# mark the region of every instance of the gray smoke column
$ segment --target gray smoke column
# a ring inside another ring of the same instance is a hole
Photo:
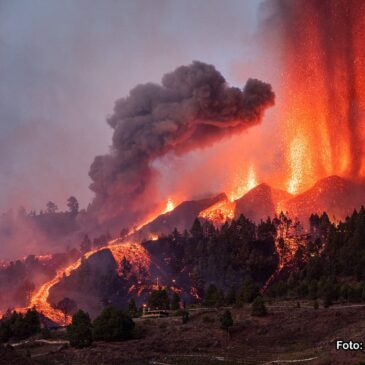
[[[161,85],[149,83],[137,86],[131,90],[129,96],[116,101],[113,114],[107,120],[109,125],[114,129],[113,140],[110,154],[96,157],[91,166],[89,174],[92,180],[91,189],[97,194],[90,210],[96,212],[100,221],[117,219],[118,224],[133,224],[148,211],[148,205],[153,199],[151,192],[155,173],[150,165],[152,161],[170,152],[182,154],[198,148],[209,146],[222,138],[241,131],[260,122],[266,109],[274,104],[274,94],[270,85],[255,79],[249,79],[243,89],[228,86],[223,76],[211,65],[196,61],[188,66],[182,66],[163,76]]]

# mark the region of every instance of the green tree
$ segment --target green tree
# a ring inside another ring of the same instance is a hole
[[[89,234],[85,234],[83,239],[80,245],[80,251],[82,255],[83,255],[91,250],[92,244],[92,243],[88,235]]]
[[[184,312],[183,310],[181,314],[182,318],[182,323],[185,324],[189,321],[189,312],[186,310],[184,310]]]
[[[37,311],[33,308],[32,309],[28,309],[24,317],[24,320],[29,337],[30,336],[36,333],[40,332],[41,328],[40,324],[39,315]]]
[[[264,316],[267,314],[267,310],[263,299],[262,296],[257,296],[253,302],[252,304],[251,311],[251,315],[261,317],[259,316]]]
[[[259,289],[258,287],[252,279],[245,279],[240,288],[238,296],[238,300],[239,304],[247,303],[251,303],[259,294]]]
[[[133,318],[133,317],[137,317],[138,315],[138,310],[134,299],[133,298],[131,299],[130,300],[128,304],[128,311],[129,315]]]
[[[46,204],[46,206],[47,210],[46,208],[47,213],[51,214],[56,213],[56,212],[58,209],[57,205],[54,202],[50,201]]]
[[[153,309],[169,309],[169,298],[166,290],[164,289],[160,289],[156,290],[153,290],[150,295],[148,299],[148,306]]]
[[[128,314],[121,310],[115,308],[110,306],[103,310],[99,316],[94,320],[93,325],[93,337],[95,340],[114,341],[127,340],[133,338],[133,332],[135,325],[132,319]]]
[[[171,309],[174,310],[178,310],[180,306],[180,297],[175,291],[172,296],[171,303]]]
[[[73,196],[72,196],[68,198],[67,203],[67,207],[69,208],[69,212],[73,215],[77,215],[79,211],[79,204],[77,199]]]
[[[191,234],[193,238],[198,240],[202,238],[203,236],[203,229],[199,219],[197,218],[196,218],[193,223],[193,225],[190,231]]]
[[[29,309],[24,315],[15,311],[11,313],[8,317],[0,322],[0,342],[6,342],[12,339],[24,339],[37,333],[40,331],[40,324],[38,312],[34,309]]]
[[[231,313],[229,310],[226,310],[223,314],[220,319],[221,327],[223,329],[227,331],[228,332],[230,327],[233,326],[233,321]]]
[[[92,328],[90,318],[88,314],[81,310],[78,310],[72,318],[72,324],[67,327],[67,332],[68,338],[72,347],[78,348],[82,348],[91,346],[92,342]]]
[[[205,294],[204,303],[206,306],[213,307],[217,305],[218,297],[219,293],[217,288],[214,284],[210,284],[207,289]]]

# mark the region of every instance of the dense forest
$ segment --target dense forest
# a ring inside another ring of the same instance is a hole
[[[283,214],[256,224],[242,216],[238,219],[227,222],[218,228],[208,221],[196,219],[190,231],[179,232],[176,228],[170,235],[161,237],[157,240],[144,242],[143,245],[168,279],[160,278],[160,285],[165,286],[171,298],[173,294],[171,280],[182,290],[181,295],[186,302],[207,302],[206,297],[217,297],[221,303],[251,302],[259,292],[269,297],[323,299],[330,305],[334,300],[357,301],[365,299],[364,279],[365,241],[365,211],[363,207],[359,212],[355,212],[343,222],[337,224],[331,223],[326,212],[321,215],[314,214],[309,218],[310,229],[305,232],[300,223]],[[51,298],[55,304],[64,296],[72,297],[81,304],[93,303],[93,308],[86,308],[92,313],[100,310],[104,305],[112,304],[118,307],[124,306],[133,297],[139,306],[145,301],[157,274],[153,272],[142,275],[126,275],[132,266],[124,257],[121,263],[123,273],[116,274],[116,266],[110,253],[102,251],[84,262],[73,275],[65,279],[51,291]],[[140,291],[140,298],[129,288],[138,286],[145,289]],[[94,300],[89,300],[91,292]],[[269,285],[265,286],[270,278]]]
[[[178,288],[184,301],[191,303],[202,299],[208,286],[212,284],[225,292],[238,288],[249,281],[257,288],[261,287],[277,268],[278,258],[275,247],[275,227],[270,219],[257,225],[242,216],[238,219],[225,224],[217,229],[211,222],[203,222],[196,218],[191,230],[180,233],[175,229],[170,235],[161,237],[156,241],[148,241],[141,244],[151,256],[151,264],[148,273],[141,267],[135,267],[124,256],[120,262],[116,262],[108,249],[103,250],[84,260],[79,268],[70,276],[65,278],[50,291],[50,301],[54,306],[64,297],[68,297],[74,300],[80,307],[85,309],[92,315],[99,313],[103,306],[111,304],[117,307],[124,307],[130,299],[134,298],[138,306],[146,302],[149,294],[156,284],[157,277],[161,286],[169,288],[169,296],[173,294],[172,286]],[[85,238],[80,246],[85,247]],[[90,241],[86,236],[86,240],[90,246]],[[117,267],[121,269],[116,273]]]
[[[363,206],[357,213],[356,209],[352,215],[336,225],[329,221],[328,216],[324,213],[321,217],[315,214],[310,217],[311,236],[306,246],[302,247],[297,250],[287,273],[270,287],[267,294],[272,296],[308,298],[314,299],[322,298],[329,304],[336,300],[355,302],[365,300],[365,210]]]
[[[193,286],[197,289],[201,297],[205,288],[210,284],[214,284],[224,290],[239,286],[246,279],[250,279],[256,282],[259,286],[263,285],[276,269],[278,264],[278,257],[275,247],[275,240],[276,229],[274,224],[270,219],[257,225],[241,215],[238,220],[227,222],[217,229],[211,222],[196,219],[190,231],[180,233],[175,229],[170,236],[160,238],[158,241],[147,243],[146,246],[153,255],[162,255],[169,264],[171,274],[178,277],[181,272],[188,272]]]
[[[55,307],[65,296],[73,299],[79,307],[88,310],[91,314],[99,311],[106,305],[125,306],[132,297],[139,306],[145,302],[158,276],[161,286],[167,288],[169,297],[173,295],[172,284],[181,289],[181,297],[187,302],[204,302],[207,295],[219,297],[221,302],[234,303],[233,297],[240,297],[241,302],[250,301],[260,292],[268,297],[322,299],[329,305],[334,301],[365,301],[365,209],[361,208],[342,222],[332,224],[327,214],[312,214],[309,220],[309,229],[305,231],[300,223],[282,213],[273,219],[268,219],[257,224],[242,216],[217,227],[211,222],[197,218],[189,231],[179,232],[176,228],[170,235],[162,236],[157,240],[143,242],[142,246],[146,249],[158,271],[144,272],[142,268],[132,271],[132,264],[124,257],[120,263],[115,261],[109,250],[103,250],[83,261],[79,269],[51,289],[50,301]],[[14,262],[0,269],[0,294],[2,301],[24,306],[37,283],[32,278],[42,281],[54,275],[56,268],[75,259],[92,248],[104,245],[110,238],[107,233],[92,240],[86,235],[80,240],[79,249],[70,250],[66,253],[55,255],[49,260],[44,261],[34,256]]]

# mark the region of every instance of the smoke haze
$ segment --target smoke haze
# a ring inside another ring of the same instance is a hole
[[[155,172],[149,165],[156,159],[172,151],[178,154],[183,154],[192,150],[208,146],[227,136],[240,132],[260,122],[266,109],[274,104],[274,94],[270,85],[258,80],[249,79],[243,89],[228,87],[222,75],[211,65],[196,61],[188,66],[182,66],[162,77],[162,85],[152,84],[140,85],[132,89],[128,97],[117,101],[112,115],[107,121],[114,130],[111,154],[97,157],[91,167],[90,176],[93,181],[91,188],[96,194],[95,204],[98,216],[103,218],[118,217],[124,217],[123,222],[134,223],[136,218],[133,213],[146,215],[147,205],[152,196],[148,188]],[[147,190],[149,195],[143,196]]]
[[[217,0],[212,0],[207,8],[205,0],[173,2],[163,0],[149,1],[118,2],[107,0],[101,3],[96,1],[18,0],[1,0],[0,6],[0,182],[2,189],[0,200],[0,213],[12,209],[16,213],[19,206],[24,206],[28,211],[44,209],[47,201],[52,200],[63,210],[69,195],[75,195],[84,209],[93,198],[93,192],[88,189],[90,182],[88,171],[94,157],[107,152],[110,144],[112,130],[105,125],[105,118],[112,109],[114,100],[128,94],[129,90],[139,83],[159,82],[163,74],[181,64],[188,64],[197,59],[214,64],[223,72],[231,84],[236,84],[238,80],[231,71],[231,64],[252,56],[246,42],[255,30],[258,0],[246,1],[232,0],[229,6]],[[44,245],[48,237],[41,241],[41,234],[34,233],[31,245],[28,240],[29,234],[0,237],[0,258],[17,257],[20,253],[25,254],[58,250],[53,240]],[[78,241],[63,244],[77,245]],[[26,226],[21,232],[30,232]],[[41,242],[37,251],[36,241]],[[256,77],[256,73],[250,73],[250,77]],[[159,186],[164,186],[163,182],[159,181]],[[216,176],[218,182],[222,176]]]

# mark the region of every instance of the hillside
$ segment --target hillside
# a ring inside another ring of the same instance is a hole
[[[312,213],[321,214],[326,211],[330,218],[343,219],[352,213],[354,209],[358,209],[365,204],[365,185],[357,183],[338,176],[331,176],[318,181],[313,187],[285,202],[285,208],[290,214],[299,218],[302,222],[306,222]]]
[[[311,359],[300,363],[312,365],[358,365],[364,357],[362,352],[335,351],[335,339],[343,338],[361,341],[365,324],[363,316],[365,307],[357,307],[337,306],[326,309],[322,307],[315,311],[310,302],[301,302],[301,308],[296,308],[296,302],[275,302],[268,306],[269,313],[267,317],[259,318],[250,316],[250,305],[240,309],[231,309],[234,323],[229,336],[220,328],[219,319],[223,311],[222,309],[202,309],[190,311],[190,321],[183,325],[179,317],[162,318],[151,320],[135,319],[139,338],[134,340],[113,343],[97,342],[90,348],[79,350],[65,347],[57,348],[53,345],[24,345],[17,349],[17,353],[24,354],[28,348],[32,357],[30,364],[44,364],[51,365],[66,364],[73,365],[114,364],[137,365],[163,364],[170,365],[231,365],[238,364],[251,365],[276,364],[283,365],[289,361]],[[57,337],[56,333],[52,336]]]
[[[285,201],[291,198],[293,196],[285,191],[278,189],[273,188],[268,185],[264,183],[257,186],[251,190],[242,197],[236,201],[236,205],[235,216],[237,218],[242,214],[246,217],[254,221],[258,222],[262,219],[269,217],[273,218],[277,212],[278,208],[280,208],[280,204]]]
[[[199,214],[200,212],[218,202],[226,199],[226,195],[222,193],[213,197],[199,200],[195,200],[185,201],[180,204],[172,211],[161,215],[151,222],[147,224],[139,230],[137,236],[144,237],[148,237],[148,233],[164,234],[166,235],[170,233],[176,228],[182,233],[185,229],[190,229],[195,219]]]

